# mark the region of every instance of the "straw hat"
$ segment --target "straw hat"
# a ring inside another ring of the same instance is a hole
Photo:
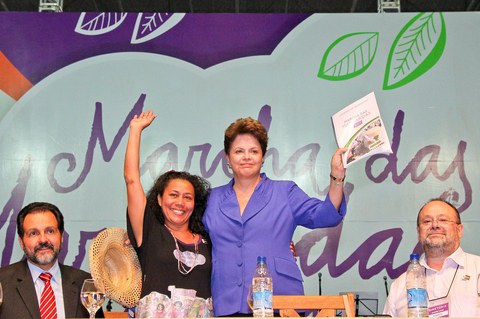
[[[137,255],[135,251],[131,245],[125,245],[125,242],[128,238],[126,229],[118,228],[106,228],[95,237],[90,246],[89,254],[90,268],[91,275],[94,280],[103,283],[107,297],[126,307],[131,307],[136,306],[140,298],[141,290],[141,270]]]

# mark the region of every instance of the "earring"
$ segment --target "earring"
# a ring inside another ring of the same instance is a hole
[[[231,163],[227,163],[228,168],[232,169],[230,168],[232,168],[230,164]]]

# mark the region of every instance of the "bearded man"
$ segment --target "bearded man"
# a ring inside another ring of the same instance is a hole
[[[429,201],[420,209],[417,218],[417,229],[418,239],[423,248],[424,252],[420,259],[420,263],[425,269],[427,285],[429,317],[480,317],[480,304],[477,292],[477,279],[480,273],[480,256],[475,255],[464,252],[460,246],[460,242],[463,235],[464,229],[459,213],[455,206],[442,199],[437,198]],[[384,313],[393,317],[407,317],[406,273],[404,273],[393,282],[384,309]]]
[[[64,218],[58,207],[52,204],[43,202],[34,202],[24,207],[17,215],[17,226],[18,240],[26,258],[18,262],[0,269],[0,279],[3,289],[3,303],[0,307],[0,318],[89,318],[88,312],[83,306],[80,299],[80,293],[84,280],[91,278],[89,273],[58,263],[58,257],[62,247],[64,227]],[[103,318],[103,312],[100,308],[97,314]]]

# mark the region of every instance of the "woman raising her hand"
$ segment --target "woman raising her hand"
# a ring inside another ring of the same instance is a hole
[[[211,246],[201,221],[206,204],[210,187],[209,183],[201,177],[184,172],[169,171],[159,176],[145,196],[141,182],[139,165],[141,132],[152,123],[156,116],[151,110],[134,116],[130,123],[130,129],[124,164],[124,175],[127,191],[127,226],[130,241],[137,252],[142,270],[142,287],[141,298],[155,291],[164,295],[171,296],[167,286],[174,285],[178,288],[191,289],[197,290],[196,296],[206,299],[211,297],[210,285],[211,269]]]
[[[212,278],[212,293],[216,316],[248,316],[251,312],[247,304],[247,296],[256,265],[256,256],[266,256],[269,269],[273,278],[274,295],[304,295],[301,273],[289,248],[295,229],[299,225],[309,228],[330,227],[338,225],[346,214],[346,204],[343,192],[343,183],[346,171],[342,164],[341,155],[346,149],[338,149],[332,157],[331,164],[329,193],[324,201],[309,196],[292,181],[272,181],[261,170],[267,147],[268,139],[267,130],[260,122],[251,118],[242,118],[231,124],[224,133],[224,149],[229,166],[233,173],[233,178],[228,184],[212,189],[203,219],[204,226],[209,233],[213,245],[212,256],[213,273]]]

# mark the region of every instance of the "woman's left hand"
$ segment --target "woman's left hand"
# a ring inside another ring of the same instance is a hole
[[[341,179],[343,179],[346,173],[346,169],[343,165],[342,156],[343,153],[347,151],[347,148],[338,148],[332,157],[331,162],[331,174],[335,177]]]
[[[345,178],[346,170],[343,164],[342,158],[342,154],[347,151],[347,148],[338,148],[332,157],[331,162],[330,181],[329,196],[332,203],[337,210],[339,209],[343,199],[343,187]]]

